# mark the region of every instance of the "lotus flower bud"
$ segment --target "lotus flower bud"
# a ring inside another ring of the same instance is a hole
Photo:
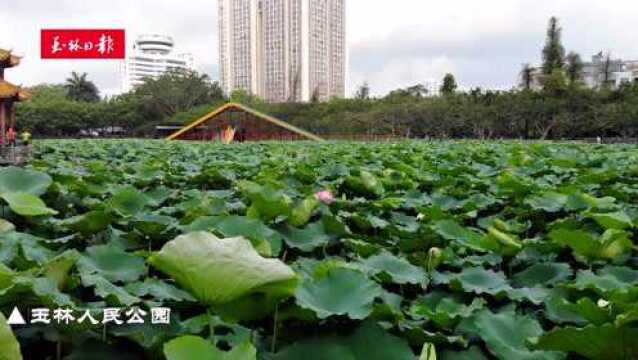
[[[434,247],[433,247],[428,251],[427,264],[427,268],[428,272],[432,272],[433,271],[442,263],[443,259],[443,252],[440,248]]]
[[[335,199],[332,193],[329,191],[324,190],[316,193],[315,196],[316,199],[325,204],[329,205],[335,202]]]

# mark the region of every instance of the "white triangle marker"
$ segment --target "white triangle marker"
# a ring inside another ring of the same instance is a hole
[[[12,325],[25,325],[26,323],[25,319],[24,318],[17,307],[14,307],[14,308],[9,317],[7,320],[7,324]]]

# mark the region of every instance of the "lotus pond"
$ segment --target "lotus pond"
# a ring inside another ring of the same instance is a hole
[[[0,168],[0,321],[0,359],[4,359],[335,360],[589,359],[612,360],[638,359],[638,147],[539,143],[410,142],[391,144],[329,143],[273,143],[229,145],[124,140],[120,141],[47,141],[36,143],[34,160],[25,168]]]

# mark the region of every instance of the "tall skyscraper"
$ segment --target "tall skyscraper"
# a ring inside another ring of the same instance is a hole
[[[193,56],[188,53],[175,54],[174,49],[174,42],[171,37],[162,35],[141,35],[136,40],[133,47],[133,51],[129,51],[125,64],[125,70],[123,85],[123,91],[126,92],[143,83],[144,79],[148,77],[152,78],[156,78],[172,70],[194,70],[194,65]]]
[[[242,89],[271,102],[325,100],[334,96],[341,97],[345,95],[346,48],[345,39],[345,0],[219,0],[219,14],[220,76],[223,89],[228,94],[238,89]]]

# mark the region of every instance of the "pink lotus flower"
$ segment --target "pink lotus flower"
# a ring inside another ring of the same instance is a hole
[[[330,191],[325,190],[323,191],[318,192],[315,194],[315,198],[319,201],[325,204],[329,205],[335,202],[336,201],[334,196],[333,195]]]

